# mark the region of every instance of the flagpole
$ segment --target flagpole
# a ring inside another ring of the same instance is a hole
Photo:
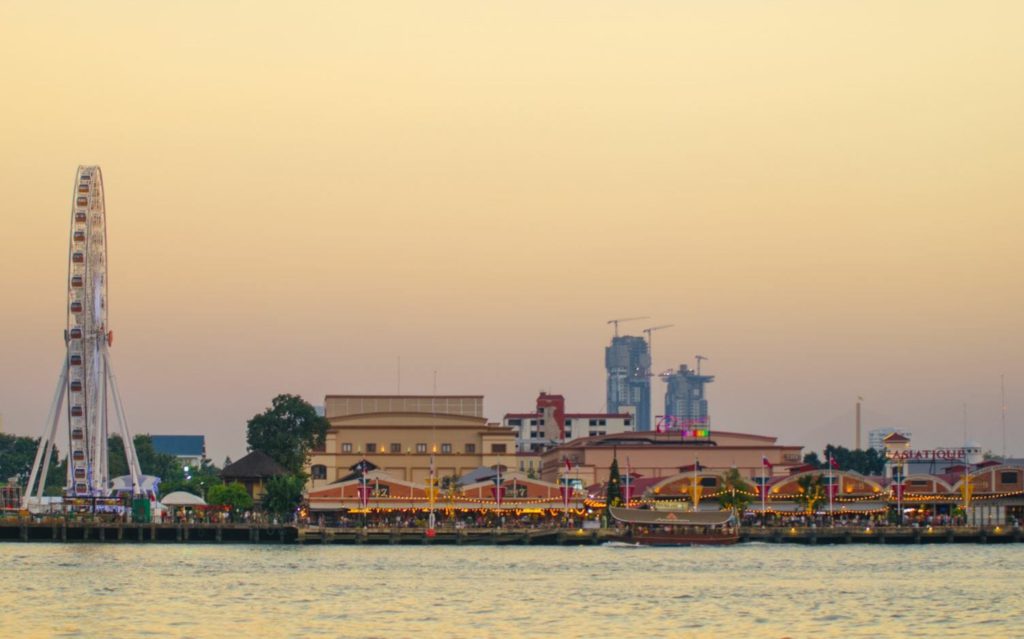
[[[767,516],[766,509],[766,500],[767,484],[768,478],[766,474],[766,458],[762,455],[762,473],[761,490],[762,512],[762,529],[765,525]]]
[[[834,480],[833,473],[833,458],[830,453],[829,458],[829,484],[828,488],[829,492],[829,506],[830,526],[834,526],[833,505],[833,484]]]

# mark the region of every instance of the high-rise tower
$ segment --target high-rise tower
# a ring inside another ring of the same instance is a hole
[[[650,388],[650,372],[651,360],[648,344],[642,337],[632,336],[615,336],[605,353],[607,376],[607,395],[606,410],[610,413],[619,413],[630,412],[635,415],[637,431],[651,431]]]
[[[708,414],[708,403],[705,397],[705,385],[714,381],[714,376],[699,374],[684,364],[676,371],[661,376],[667,385],[665,399],[665,416],[674,418],[677,423],[688,426],[710,426]]]

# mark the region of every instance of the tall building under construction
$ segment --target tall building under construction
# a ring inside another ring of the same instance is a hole
[[[614,336],[610,345],[605,350],[605,359],[607,374],[607,394],[606,409],[608,413],[632,413],[635,417],[636,431],[651,431],[650,374],[651,359],[648,343],[642,337],[632,336]]]
[[[667,385],[665,397],[665,416],[675,418],[676,422],[688,426],[710,426],[707,400],[705,396],[705,385],[714,381],[714,376],[703,375],[684,364],[678,370],[661,376]]]

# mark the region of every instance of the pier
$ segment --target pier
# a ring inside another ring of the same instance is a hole
[[[212,543],[335,545],[599,545],[616,538],[620,533],[612,529],[519,528],[464,528],[440,527],[431,536],[422,528],[382,527],[332,527],[229,523],[146,523],[48,520],[38,521],[9,519],[0,521],[0,542],[81,543]],[[1024,541],[1024,529],[1007,526],[958,527],[891,527],[872,528],[832,527],[745,527],[740,529],[740,543],[756,542],[779,544],[824,545],[863,544],[943,544],[964,543],[987,544],[1019,543]]]

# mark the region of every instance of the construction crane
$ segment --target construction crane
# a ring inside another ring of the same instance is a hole
[[[652,327],[646,328],[641,331],[647,335],[648,347],[648,353],[651,361],[653,367],[653,358],[652,335],[653,331],[661,330],[667,328],[675,326],[671,324],[669,325],[663,325]],[[648,368],[648,375],[650,374]]]
[[[621,322],[631,321],[643,319],[649,319],[649,316],[643,316],[639,317],[634,317],[614,319],[607,322],[607,324],[614,324],[614,336],[617,337],[619,336],[618,325]]]
[[[702,355],[695,355],[696,363],[696,372],[698,376],[700,375],[701,363],[702,360],[706,360],[710,358],[708,358]]]

